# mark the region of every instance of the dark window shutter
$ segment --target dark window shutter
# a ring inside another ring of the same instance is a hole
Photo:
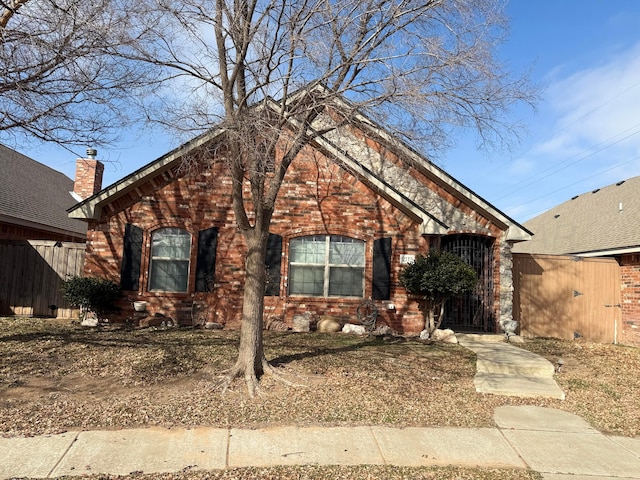
[[[265,296],[279,296],[280,292],[281,266],[282,244],[282,236],[270,233],[267,243],[266,259],[265,259],[267,275],[267,280],[265,292]]]
[[[126,224],[125,228],[121,270],[121,288],[126,291],[139,291],[140,270],[143,238],[143,229],[132,224]]]
[[[373,264],[372,287],[372,299],[377,300],[389,300],[391,293],[390,283],[391,273],[391,254],[392,238],[381,238],[374,240],[373,251]]]
[[[215,274],[216,252],[218,232],[218,227],[213,227],[199,232],[198,241],[198,247],[196,267],[196,292],[206,292],[210,291],[214,281]]]

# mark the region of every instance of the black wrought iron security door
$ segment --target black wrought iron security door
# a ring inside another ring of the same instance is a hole
[[[446,303],[444,319],[442,323],[442,328],[449,328],[459,331],[495,332],[495,320],[493,312],[493,238],[475,235],[457,234],[443,237],[441,244],[442,250],[450,252],[459,256],[475,269],[479,280],[475,290],[457,298],[451,299]]]

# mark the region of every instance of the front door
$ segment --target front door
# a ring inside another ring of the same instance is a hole
[[[441,242],[442,250],[450,252],[459,256],[475,269],[478,279],[478,283],[475,290],[457,298],[451,299],[446,303],[442,328],[450,328],[457,331],[495,332],[495,320],[493,310],[493,247],[494,239],[489,237],[466,234],[457,234],[443,237]]]

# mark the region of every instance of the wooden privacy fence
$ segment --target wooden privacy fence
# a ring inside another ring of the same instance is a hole
[[[514,254],[513,263],[514,285],[514,319],[520,321],[521,335],[532,337],[551,337],[565,339],[583,338],[589,341],[604,343],[617,343],[617,337],[621,319],[620,296],[620,267],[614,259],[522,254]]]
[[[49,241],[0,241],[0,315],[53,316],[60,318],[71,318],[77,316],[77,309],[71,309],[64,299],[60,288],[62,281],[70,276],[82,274],[86,244]],[[50,307],[57,306],[56,310]]]

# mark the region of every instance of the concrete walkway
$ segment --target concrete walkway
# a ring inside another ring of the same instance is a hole
[[[547,360],[533,353],[505,342],[502,335],[457,334],[460,345],[475,352],[477,357],[476,374],[474,381],[477,392],[522,397],[544,397],[564,400],[565,395],[554,380],[555,367]]]
[[[495,428],[398,428],[374,426],[324,428],[287,426],[253,430],[212,428],[168,429],[153,428],[109,431],[85,431],[26,438],[0,438],[0,479],[18,477],[50,478],[65,475],[106,474],[125,475],[135,472],[177,472],[186,469],[210,470],[238,467],[306,464],[333,465],[388,464],[402,466],[456,465],[465,466],[527,468],[542,473],[546,480],[585,480],[640,479],[640,438],[629,438],[603,435],[575,415],[552,409],[531,406],[507,407],[495,409]],[[498,336],[459,335],[460,344],[477,353],[476,389],[481,392],[508,395],[565,397],[553,379],[553,366],[541,357],[506,343]]]
[[[577,416],[553,409],[526,406],[522,407],[499,407],[494,414],[497,427],[472,429],[450,428],[394,428],[377,426],[324,428],[318,427],[299,428],[294,426],[253,430],[204,428],[167,430],[156,428],[110,431],[88,431],[27,438],[0,438],[0,478],[23,477],[50,478],[64,475],[109,474],[124,475],[134,473],[180,472],[186,469],[207,470],[237,467],[307,464],[327,465],[389,464],[403,466],[453,465],[491,467],[526,468],[543,473],[544,478],[550,480],[585,480],[640,479],[640,439],[606,436],[593,429]]]

